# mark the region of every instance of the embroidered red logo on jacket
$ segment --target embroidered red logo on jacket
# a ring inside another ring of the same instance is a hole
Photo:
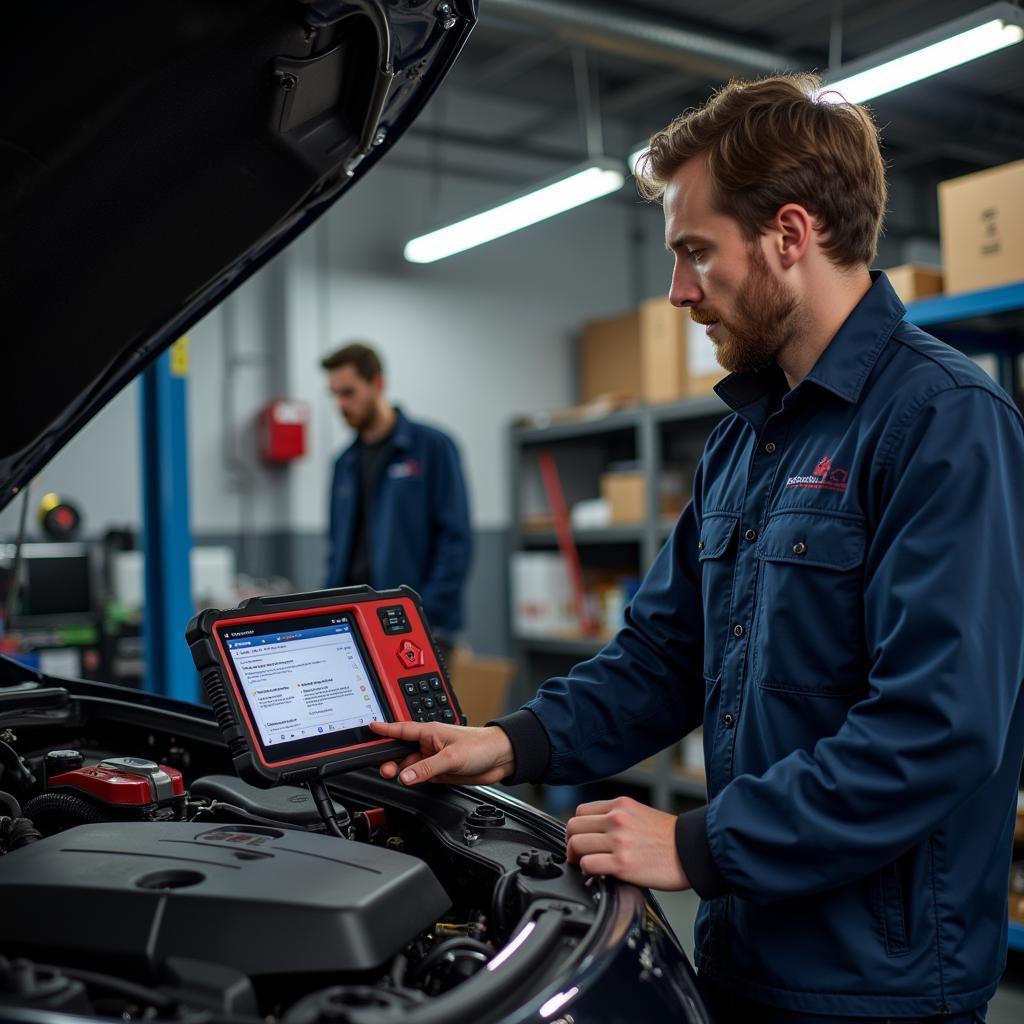
[[[787,478],[786,488],[822,489],[843,492],[848,488],[848,471],[838,468],[832,468],[831,456],[826,455],[817,464],[809,476],[798,476]]]

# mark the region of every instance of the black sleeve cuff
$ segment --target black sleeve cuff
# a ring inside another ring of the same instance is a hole
[[[507,735],[513,747],[515,762],[514,772],[502,780],[503,784],[542,783],[547,776],[551,752],[551,745],[547,733],[537,717],[531,710],[525,708],[486,724],[499,726]]]
[[[729,887],[714,861],[707,839],[706,820],[707,806],[680,814],[677,818],[675,838],[678,857],[692,887],[702,899],[712,899],[729,893]]]

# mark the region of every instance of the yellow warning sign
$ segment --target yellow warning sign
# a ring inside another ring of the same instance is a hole
[[[188,346],[189,342],[187,334],[180,338],[171,346],[170,353],[170,371],[172,376],[180,377],[184,377],[188,375],[189,363]]]

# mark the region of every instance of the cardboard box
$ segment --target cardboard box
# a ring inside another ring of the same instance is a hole
[[[646,476],[640,472],[603,473],[600,478],[601,497],[609,504],[611,523],[615,525],[636,524],[644,521],[646,514]]]
[[[589,402],[601,396],[613,395],[644,401],[653,404],[712,393],[713,385],[726,375],[716,360],[714,347],[703,327],[694,323],[686,311],[672,307],[663,296],[644,301],[638,309],[624,315],[592,322],[584,326],[581,341],[581,402]]]
[[[480,726],[501,716],[505,711],[506,700],[514,673],[514,662],[504,658],[477,655],[468,649],[460,647],[453,653],[450,674],[460,704],[469,724]]]
[[[946,291],[952,294],[1024,280],[1024,159],[998,167],[942,182],[938,185],[941,241]]]
[[[581,340],[580,363],[580,399],[584,404],[603,396],[614,395],[630,399],[641,399],[641,347],[639,329],[639,316],[635,310],[623,315],[594,321],[584,326]]]
[[[905,304],[922,299],[942,294],[943,290],[943,275],[940,268],[914,264],[904,264],[885,271],[890,283],[898,296]]]
[[[674,307],[663,297],[645,300],[639,309],[642,351],[641,368],[641,398],[652,404],[712,394],[714,385],[726,376],[726,372],[717,361],[714,345],[703,326],[693,322],[687,311]]]
[[[611,525],[629,525],[642,523],[646,516],[646,501],[647,485],[645,473],[637,472],[616,472],[603,473],[600,478],[601,499],[608,505]],[[678,518],[690,496],[684,488],[682,474],[666,470],[659,480],[658,512],[663,519]]]

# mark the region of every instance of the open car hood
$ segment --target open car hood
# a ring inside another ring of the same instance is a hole
[[[334,203],[395,143],[442,81],[476,21],[478,0],[190,0],[141,4],[112,0],[103,4],[50,3],[43,18],[33,4],[21,4],[6,11],[8,102],[0,110],[0,300],[4,337],[5,388],[0,407],[0,508],[7,504],[72,435],[157,355]]]

